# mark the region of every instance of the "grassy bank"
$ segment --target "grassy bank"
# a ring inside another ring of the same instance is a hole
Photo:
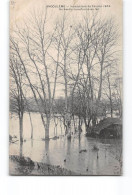
[[[63,176],[78,175],[78,174],[71,171],[63,168],[58,165],[58,166],[51,165],[43,163],[38,162],[34,162],[29,158],[23,157],[12,155],[9,158],[10,171],[9,174],[13,176],[17,175],[20,176],[28,176],[26,175],[36,176],[40,175],[41,176]]]

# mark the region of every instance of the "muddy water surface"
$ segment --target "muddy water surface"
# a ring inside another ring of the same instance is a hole
[[[24,139],[26,140],[23,144],[22,148],[22,152],[25,157],[30,157],[33,161],[42,162],[54,165],[59,165],[62,167],[77,173],[85,175],[120,175],[120,164],[119,160],[121,153],[121,140],[104,140],[89,138],[85,137],[85,129],[83,126],[83,131],[80,136],[76,133],[74,133],[74,129],[72,125],[73,134],[71,140],[67,140],[67,137],[64,136],[64,128],[59,119],[56,123],[57,125],[55,129],[55,122],[53,118],[50,127],[50,141],[42,141],[42,138],[44,138],[44,131],[39,114],[32,114],[33,123],[34,129],[34,139],[32,142],[30,139],[31,132],[31,128],[29,119],[28,114],[25,114],[24,119]],[[18,120],[16,117],[12,117],[10,123],[10,135],[16,135],[19,139],[19,131]],[[13,144],[10,144],[10,155],[20,155],[20,150],[19,141]],[[52,139],[56,135],[60,137],[56,140]]]

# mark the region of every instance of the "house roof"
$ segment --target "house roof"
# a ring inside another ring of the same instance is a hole
[[[117,118],[107,118],[102,120],[98,123],[100,124],[97,124],[93,130],[99,133],[100,131],[108,127],[109,127],[109,126],[114,124],[115,125],[122,125],[122,123],[121,119]]]

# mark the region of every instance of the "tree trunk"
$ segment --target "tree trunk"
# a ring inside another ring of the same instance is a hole
[[[66,55],[67,51],[65,48],[64,59],[64,74],[65,88],[65,119],[67,118],[68,108],[68,100],[67,87],[67,74],[66,61]],[[68,122],[66,119],[65,122],[66,131],[65,134],[69,133],[68,132]]]
[[[110,104],[111,114],[111,119],[113,116],[113,109],[112,96],[111,88],[110,77],[109,73],[107,72],[108,83],[109,93]]]
[[[90,126],[91,118],[91,116],[88,120],[87,122],[87,119],[84,117],[83,116],[85,125],[86,131],[87,134]]]
[[[31,139],[33,139],[33,127],[32,120],[30,112],[29,111],[29,115],[31,127]]]
[[[113,116],[113,108],[112,99],[110,99],[111,112],[111,119]]]
[[[50,121],[50,117],[51,116],[47,117],[47,121],[45,131],[45,139],[48,140],[49,140],[49,131]]]
[[[20,113],[19,118],[19,124],[20,138],[20,157],[24,156],[23,155],[23,113]]]
[[[102,60],[100,66],[100,82],[98,94],[98,101],[100,101],[102,94],[102,85],[103,75],[103,71],[104,57],[104,53],[102,56]]]
[[[23,141],[23,114],[22,112],[19,116],[19,123],[20,137],[20,143],[24,142]]]
[[[24,156],[23,155],[23,142],[20,142],[20,157]]]
[[[95,112],[92,116],[92,125],[93,127],[96,126],[96,122],[97,118]]]

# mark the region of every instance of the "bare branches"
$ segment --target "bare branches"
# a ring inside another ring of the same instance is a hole
[[[79,113],[79,117],[83,117],[86,127],[89,128],[90,124],[95,121],[101,107],[103,99],[110,102],[112,109],[113,105],[113,94],[116,94],[115,100],[116,102],[119,97],[119,92],[117,84],[116,87],[116,92],[112,89],[118,76],[117,69],[116,67],[119,62],[119,46],[117,42],[118,34],[118,30],[113,19],[108,20],[108,19],[101,20],[98,14],[94,14],[90,16],[87,14],[75,24],[69,20],[68,15],[64,12],[61,19],[53,19],[53,25],[47,31],[48,12],[46,10],[39,13],[39,15],[35,10],[27,21],[20,27],[17,25],[10,39],[11,62],[10,69],[14,79],[18,93],[22,95],[20,89],[23,88],[29,90],[30,96],[34,98],[40,114],[45,130],[47,140],[49,137],[49,132],[50,120],[54,112],[56,98],[59,98],[57,92],[58,90],[62,92],[64,99],[64,104],[63,115],[67,116],[68,114],[73,115]],[[17,97],[16,91],[11,90],[12,96]],[[77,109],[75,103],[75,102],[80,104]],[[68,126],[65,122],[65,127]],[[13,67],[15,63],[17,66]]]

